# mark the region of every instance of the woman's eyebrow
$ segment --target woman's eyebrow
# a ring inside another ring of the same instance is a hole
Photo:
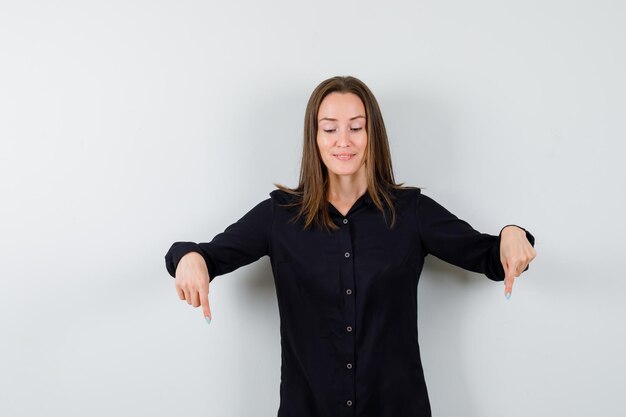
[[[326,117],[322,118],[317,121],[320,122],[324,120],[335,121],[337,121],[337,119]],[[351,118],[348,120],[354,120],[358,118],[365,118],[365,116],[359,115]]]

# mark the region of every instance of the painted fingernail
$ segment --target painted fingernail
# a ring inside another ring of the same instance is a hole
[[[205,316],[205,319],[209,325],[211,322],[211,318],[209,316]]]
[[[509,292],[507,292],[506,295],[507,300],[510,299],[511,293]]]

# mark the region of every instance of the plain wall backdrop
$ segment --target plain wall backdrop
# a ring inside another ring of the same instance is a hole
[[[278,411],[280,372],[279,321],[274,284],[268,257],[213,280],[209,291],[213,322],[207,326],[200,311],[179,300],[163,259],[173,241],[208,241],[269,195],[274,181],[294,187],[298,180],[305,103],[318,82],[335,75],[355,75],[375,93],[386,121],[397,181],[416,186],[481,232],[495,234],[507,223],[521,224],[536,236],[537,258],[515,283],[510,301],[504,298],[503,285],[428,256],[419,287],[419,341],[434,417],[623,416],[622,392],[625,386],[624,276],[626,109],[626,6],[619,0],[277,1],[1,1],[0,12],[0,416],[273,416]]]

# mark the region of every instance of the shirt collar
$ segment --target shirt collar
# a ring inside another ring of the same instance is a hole
[[[367,191],[366,189],[365,195],[364,193],[363,198],[364,202],[370,205],[373,205],[374,203],[371,196],[368,189]]]
[[[291,195],[279,189],[271,191],[270,195],[278,199],[283,203],[290,202],[292,199]],[[374,205],[370,192],[367,190],[360,198],[365,203],[369,205]]]

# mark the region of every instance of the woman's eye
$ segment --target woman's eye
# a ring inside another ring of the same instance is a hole
[[[331,133],[335,131],[337,129],[324,129],[324,132],[329,133]],[[351,128],[351,131],[358,131],[362,129],[362,127],[359,127],[355,128]]]

